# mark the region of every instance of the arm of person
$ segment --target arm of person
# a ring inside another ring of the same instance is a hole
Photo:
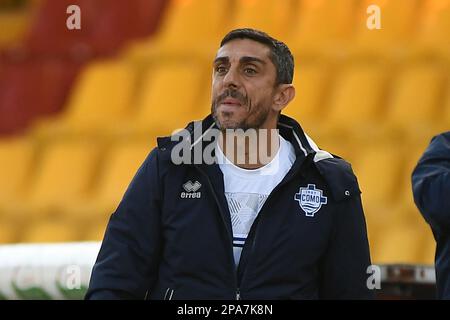
[[[320,299],[374,299],[374,292],[368,288],[367,279],[371,275],[367,274],[367,269],[371,264],[369,246],[367,236],[366,225],[360,195],[358,194],[345,201],[341,201],[337,206],[334,218],[334,228],[328,249],[324,258],[322,273],[322,282],[320,294]]]
[[[429,146],[419,161],[412,175],[412,182],[414,199],[417,206],[427,222],[432,226],[434,230],[450,230],[450,131],[433,138]]]
[[[158,174],[157,150],[155,148],[149,155],[137,172],[118,207],[110,218],[97,260],[93,268],[88,291],[84,299],[144,299],[156,280],[159,262],[161,242],[160,201],[160,194]]]

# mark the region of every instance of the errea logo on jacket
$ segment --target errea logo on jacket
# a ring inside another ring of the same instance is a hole
[[[190,180],[183,184],[183,188],[185,191],[186,192],[181,192],[180,196],[182,199],[187,198],[200,198],[201,196],[201,192],[197,192],[200,188],[202,185],[197,181],[194,182],[194,183]]]

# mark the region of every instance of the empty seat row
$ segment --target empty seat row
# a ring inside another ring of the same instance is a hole
[[[379,133],[386,135],[393,133],[426,134],[444,129],[450,118],[450,93],[447,76],[449,65],[440,60],[415,60],[394,66],[383,60],[372,59],[352,60],[337,65],[320,59],[298,61],[294,77],[296,96],[283,112],[295,118],[310,131],[317,135],[339,134],[348,135],[364,132],[363,136]],[[156,135],[167,135],[177,129],[182,128],[191,120],[204,118],[211,110],[211,67],[205,60],[193,59],[176,59],[153,64],[142,70],[137,71],[134,64],[125,59],[99,61],[88,65],[77,79],[63,112],[54,117],[49,117],[37,123],[33,130],[38,135],[95,133],[105,135],[123,135],[140,133]],[[60,75],[55,72],[55,82]],[[11,107],[17,105],[10,102]],[[64,85],[61,80],[58,85]]]
[[[204,97],[210,94],[210,79],[208,73],[203,64],[184,62],[173,62],[153,66],[139,79],[131,64],[124,61],[110,61],[93,64],[85,70],[76,84],[67,105],[66,109],[55,118],[49,118],[36,125],[35,131],[37,135],[46,136],[56,134],[79,134],[83,133],[112,134],[124,135],[128,134],[143,133],[154,135],[169,135],[176,129],[184,127],[188,121],[206,116],[210,109]]]
[[[94,141],[84,140],[72,140],[56,141],[39,149],[37,144],[23,139],[9,139],[0,143],[0,163],[2,168],[0,172],[0,216],[19,225],[32,221],[37,221],[42,218],[55,216],[59,217],[67,215],[71,216],[73,222],[102,221],[114,210],[136,170],[154,145],[154,141],[145,141],[131,142],[126,140],[108,148]]]
[[[61,55],[78,59],[84,59],[94,56],[114,53],[127,41],[134,38],[151,35],[157,27],[160,15],[165,5],[165,1],[159,0],[130,0],[125,4],[119,0],[99,0],[95,1],[85,0],[70,1],[66,0],[42,0],[36,7],[36,11],[30,19],[28,29],[20,46],[16,46],[24,53],[34,56],[53,56],[60,57]],[[66,27],[68,22],[79,22],[79,29],[73,29]],[[80,12],[74,11],[73,6],[77,6]],[[74,17],[76,13],[78,18]]]
[[[236,0],[230,1],[220,0],[216,1],[198,0],[173,0],[169,4],[155,38],[149,39],[133,47],[130,51],[130,56],[150,56],[156,53],[200,52],[204,51],[212,53],[225,33],[234,28],[251,27],[263,30],[284,41],[296,52],[326,51],[338,54],[343,50],[395,55],[404,47],[421,51],[427,50],[450,53],[448,40],[450,8],[450,1],[446,0],[294,0],[279,1],[271,0]],[[381,28],[374,30],[368,27],[373,13],[368,6],[378,6],[381,17]]]
[[[0,69],[0,135],[21,132],[33,122],[36,118],[55,113],[59,111],[63,106],[72,83],[75,79],[78,71],[82,65],[65,59],[46,59],[42,60],[30,59],[26,60],[1,64]]]

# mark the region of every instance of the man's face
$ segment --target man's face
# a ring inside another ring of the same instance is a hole
[[[212,103],[212,115],[221,130],[230,129],[266,128],[269,118],[278,115],[272,109],[276,78],[276,69],[269,57],[270,49],[263,44],[249,39],[235,39],[225,44],[219,49],[213,64]]]

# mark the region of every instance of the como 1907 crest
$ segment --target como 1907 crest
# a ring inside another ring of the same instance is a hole
[[[308,184],[307,187],[300,187],[299,192],[294,195],[294,200],[298,201],[301,209],[305,212],[306,216],[310,217],[314,217],[314,214],[318,212],[321,209],[322,205],[327,204],[327,197],[323,196],[323,191],[320,189],[316,189],[315,184]]]

